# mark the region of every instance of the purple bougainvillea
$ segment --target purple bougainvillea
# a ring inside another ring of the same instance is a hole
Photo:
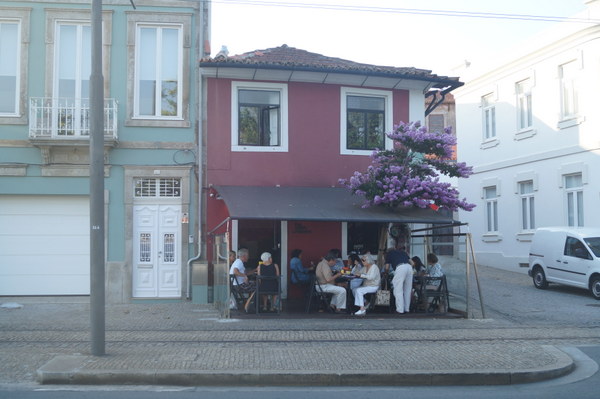
[[[394,141],[394,148],[390,150],[376,150],[372,155],[372,162],[365,173],[357,172],[348,179],[340,179],[339,183],[348,188],[355,194],[364,196],[365,200],[363,207],[381,205],[393,207],[402,206],[432,207],[434,209],[445,207],[453,211],[459,209],[470,211],[475,207],[465,199],[459,199],[459,192],[449,183],[439,181],[439,175],[466,178],[472,174],[472,168],[463,163],[452,160],[453,148],[457,140],[448,127],[442,132],[429,132],[425,126],[421,126],[420,122],[408,123],[402,122],[395,126],[393,132],[386,135]]]

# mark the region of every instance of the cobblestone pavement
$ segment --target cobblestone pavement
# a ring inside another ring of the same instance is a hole
[[[221,320],[211,306],[182,302],[151,304],[106,305],[106,356],[95,357],[90,355],[89,297],[60,298],[2,298],[0,310],[0,384],[35,384],[41,368],[48,383],[58,375],[58,382],[163,384],[188,385],[217,384],[258,384],[341,383],[346,376],[359,385],[358,375],[378,376],[368,382],[405,384],[466,383],[512,383],[551,377],[568,372],[573,365],[567,355],[555,347],[564,344],[600,344],[600,331],[596,328],[563,327],[559,328],[514,327],[504,322],[491,319],[431,318],[413,318],[378,315],[358,320],[349,316],[298,319],[270,317]],[[481,379],[484,374],[492,377]]]

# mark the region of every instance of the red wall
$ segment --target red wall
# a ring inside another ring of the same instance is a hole
[[[282,153],[231,152],[231,79],[211,79],[207,82],[208,97],[207,144],[207,175],[208,183],[218,185],[299,186],[338,186],[338,179],[350,177],[356,170],[363,171],[370,163],[370,157],[366,156],[340,155],[340,86],[305,83],[288,83],[288,125],[289,151]],[[408,92],[403,90],[394,92],[394,123],[401,121],[408,121]]]

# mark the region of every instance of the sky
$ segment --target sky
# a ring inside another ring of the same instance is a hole
[[[216,55],[224,44],[231,55],[286,45],[312,52],[368,64],[428,69],[439,75],[456,76],[456,67],[464,62],[494,56],[520,41],[560,22],[544,21],[538,17],[570,17],[585,9],[585,0],[212,0],[212,56]],[[505,14],[503,17],[474,18],[472,13]],[[514,19],[515,14],[527,16],[523,19]]]

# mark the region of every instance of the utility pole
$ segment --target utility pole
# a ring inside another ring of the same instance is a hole
[[[101,356],[105,354],[105,233],[104,210],[104,83],[102,71],[102,0],[92,0],[91,21],[91,65],[90,88],[90,176],[90,304],[91,330],[91,353],[95,356]]]

